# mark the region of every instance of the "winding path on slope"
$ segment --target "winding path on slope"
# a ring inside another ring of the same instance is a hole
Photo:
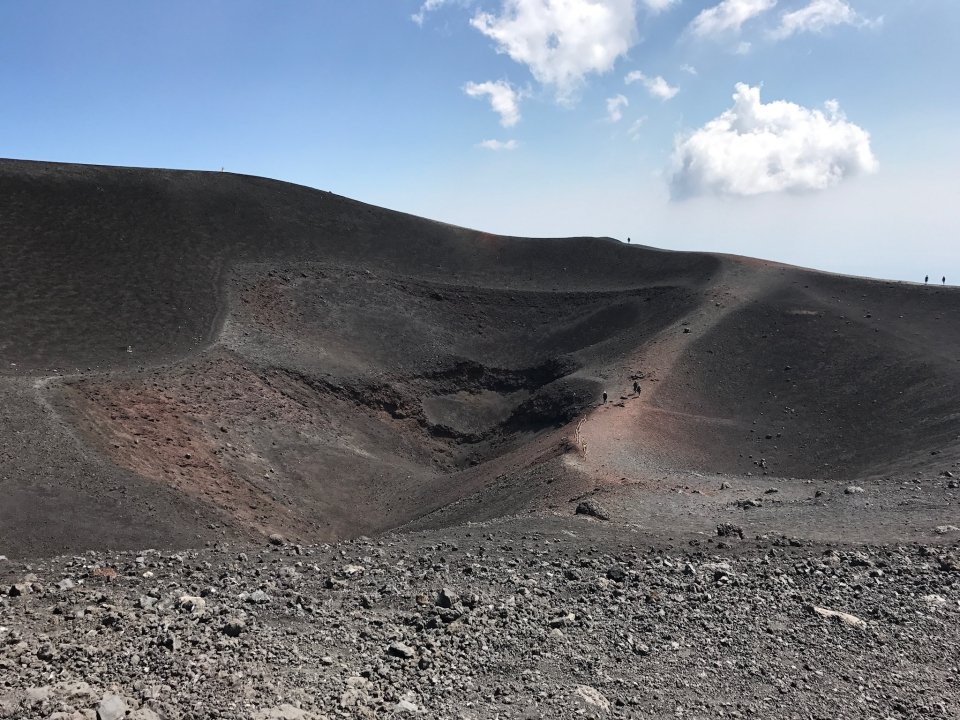
[[[649,455],[670,456],[670,447],[656,447],[656,453],[646,453],[640,439],[644,436],[643,429],[670,423],[677,415],[692,416],[658,407],[654,402],[661,384],[670,380],[674,368],[689,349],[729,315],[757,299],[777,283],[786,269],[781,265],[728,256],[714,281],[703,290],[704,299],[697,309],[665,328],[609,377],[609,402],[597,406],[582,418],[576,429],[577,440],[585,451],[575,463],[579,470],[602,484],[622,482],[625,477],[631,482],[649,479],[654,475],[685,468],[666,466]],[[633,375],[643,372],[642,392],[638,395],[629,390]],[[728,424],[733,421],[722,418],[695,415],[697,422],[708,424]]]

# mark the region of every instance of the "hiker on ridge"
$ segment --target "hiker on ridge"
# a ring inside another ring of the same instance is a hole
[[[606,403],[608,398],[608,395],[606,391],[605,390],[602,394],[602,399],[603,403]]]
[[[945,285],[945,276],[943,276],[942,279],[942,284]]]
[[[928,283],[929,279],[929,275],[925,276],[925,281],[924,279],[925,284]]]

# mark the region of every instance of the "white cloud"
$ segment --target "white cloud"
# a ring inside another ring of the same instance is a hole
[[[784,101],[762,104],[759,89],[742,83],[735,86],[734,106],[690,135],[676,140],[670,176],[671,195],[675,200],[700,195],[723,195],[748,196],[772,192],[799,192],[820,190],[833,186],[848,177],[876,172],[878,164],[870,146],[870,136],[866,131],[846,119],[835,100],[825,104],[826,113]]]
[[[606,100],[606,106],[609,121],[614,123],[618,122],[622,119],[623,109],[629,105],[628,99],[623,94],[619,94]]]
[[[496,42],[498,51],[527,66],[537,81],[554,89],[557,99],[564,103],[572,102],[588,73],[602,74],[611,70],[618,58],[625,54],[636,41],[636,0],[503,0],[500,14],[479,12],[470,20],[473,26]]]
[[[643,0],[645,6],[653,13],[658,13],[663,11],[680,2],[680,0]]]
[[[630,127],[627,132],[629,138],[634,141],[640,140],[641,130],[647,119],[645,115],[636,120]]]
[[[423,25],[426,15],[435,10],[444,4],[447,0],[425,0],[416,14],[411,15],[411,19],[418,25]]]
[[[517,149],[519,145],[515,140],[502,141],[491,139],[478,143],[477,147],[493,151],[511,151]]]
[[[463,87],[464,91],[468,96],[476,98],[485,96],[489,97],[491,108],[500,115],[500,122],[503,127],[510,127],[515,126],[520,119],[519,102],[520,96],[507,81],[489,81],[481,83],[469,82]]]
[[[690,30],[696,37],[705,37],[739,33],[744,24],[751,19],[769,10],[776,4],[776,0],[722,0],[719,4],[701,11],[690,24]]]
[[[671,99],[679,92],[679,88],[670,86],[663,77],[657,76],[652,78],[647,76],[640,71],[632,71],[625,76],[625,84],[631,84],[635,82],[641,82],[651,95],[664,101]]]
[[[746,55],[750,53],[752,49],[752,43],[745,41],[741,41],[733,50],[734,54],[739,55]]]
[[[776,39],[784,39],[801,32],[822,32],[827,28],[839,25],[850,25],[861,27],[882,23],[882,18],[871,21],[860,15],[844,0],[812,0],[810,4],[798,10],[786,13],[782,16],[780,24],[770,35]]]
[[[693,66],[688,64],[684,64],[680,66],[680,70],[690,75],[695,76],[698,74],[697,69]]]

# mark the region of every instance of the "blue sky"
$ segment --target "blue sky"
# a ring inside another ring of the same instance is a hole
[[[298,182],[411,213],[498,233],[535,236],[606,235],[662,247],[747,254],[840,272],[910,280],[944,274],[960,283],[960,204],[955,199],[960,183],[960,95],[953,91],[960,6],[955,0],[490,0],[138,1],[0,1],[0,156],[30,159],[234,171]]]

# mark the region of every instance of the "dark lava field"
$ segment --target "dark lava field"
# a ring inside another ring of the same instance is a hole
[[[960,718],[960,560],[960,289],[840,276],[733,255],[664,251],[605,238],[528,239],[491,235],[374,207],[327,192],[249,176],[1,160],[0,165],[0,617],[0,718],[314,720],[325,717]]]

